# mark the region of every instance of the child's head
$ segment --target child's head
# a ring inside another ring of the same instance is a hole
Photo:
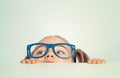
[[[69,54],[66,52],[71,51],[71,47],[69,45],[65,45],[68,44],[68,41],[63,38],[59,36],[48,36],[46,37],[41,40],[40,39],[40,43],[44,43],[44,46],[43,44],[39,44],[39,46],[37,45],[34,49],[32,53],[32,55],[37,56],[39,55],[38,52],[41,53],[41,56],[43,52],[43,55],[46,51],[45,50],[47,50],[47,52],[48,53],[43,56],[44,57],[39,58],[40,62],[44,62],[57,63],[57,62],[68,63],[74,62],[73,58],[72,57],[70,58],[71,57],[67,58],[63,58],[57,57],[60,56],[61,56],[65,57],[69,55]],[[54,52],[53,51],[52,47],[51,46],[48,50],[46,49],[49,47],[46,48],[47,45],[45,44],[57,44],[54,48]],[[59,45],[56,43],[67,43],[65,44],[61,44]],[[55,52],[56,52],[56,54],[54,53]],[[55,55],[59,55],[58,56],[57,56]],[[59,54],[58,53],[59,51]]]
[[[45,62],[46,63],[61,63],[59,62],[66,63],[71,63],[75,62],[76,58],[76,54],[78,57],[79,62],[85,62],[84,58],[85,59],[87,60],[88,58],[87,59],[83,57],[86,56],[81,50],[76,50],[75,52],[75,46],[71,44],[69,44],[69,42],[65,39],[59,36],[48,36],[44,38],[39,41],[39,43],[32,44],[29,49],[31,50],[31,55],[34,57],[35,55],[35,58],[32,58],[31,58],[30,53],[30,52],[29,50],[27,58],[33,59],[35,59],[37,57],[41,56],[39,57],[41,58],[37,58],[41,63]],[[32,51],[32,49],[32,47],[35,45],[35,47],[34,47]]]

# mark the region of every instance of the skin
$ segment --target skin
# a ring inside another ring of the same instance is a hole
[[[86,63],[91,64],[105,64],[107,62],[103,59],[99,59],[93,58],[95,59],[88,60],[88,62]]]
[[[29,59],[25,59],[21,60],[21,63],[24,64],[32,64],[45,63],[73,63],[73,59],[71,58],[67,59],[63,59],[56,56],[53,52],[51,48],[50,48],[48,53],[43,57],[38,59],[33,58]],[[58,43],[62,43],[66,42],[62,39],[54,36],[50,36],[50,37],[45,38],[40,41],[40,42],[45,43],[46,43],[49,44],[47,43],[53,44]],[[90,59],[92,60],[88,60],[88,64],[102,64],[106,63],[104,59]]]

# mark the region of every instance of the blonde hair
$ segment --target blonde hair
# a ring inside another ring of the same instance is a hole
[[[39,42],[41,42],[45,39],[50,37],[54,37],[58,38],[62,40],[66,43],[69,43],[66,39],[58,35],[53,35],[55,36],[47,36],[40,40]]]

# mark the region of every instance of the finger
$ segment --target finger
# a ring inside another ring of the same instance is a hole
[[[30,62],[31,60],[31,64],[36,64],[35,59],[31,59]]]
[[[35,59],[36,64],[40,63],[40,60],[39,59]]]
[[[97,59],[93,59],[91,63],[92,64],[97,64],[97,61],[96,63]]]
[[[100,59],[96,60],[97,64],[105,64],[107,62],[103,59]]]
[[[20,63],[25,64],[25,60],[21,60]]]
[[[25,59],[25,63],[27,64],[31,64],[31,63],[30,59]]]
[[[90,59],[86,62],[89,64],[91,64],[91,60]]]
[[[101,64],[101,59],[97,59],[96,62],[96,64]]]
[[[101,64],[105,64],[107,62],[103,59],[101,62]]]

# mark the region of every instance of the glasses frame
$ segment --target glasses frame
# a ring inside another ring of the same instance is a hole
[[[43,43],[37,42],[39,43],[35,43],[29,44],[27,46],[27,57],[30,58],[41,58],[46,55],[49,51],[48,51],[51,47],[53,51],[53,52],[57,57],[65,59],[71,58],[74,53],[74,60],[76,63],[76,56],[75,49],[76,51],[75,46],[75,45],[67,43],[63,43],[49,44]],[[56,45],[57,46],[58,45],[67,45],[71,47],[71,51],[72,51],[69,57],[62,57],[58,56],[54,49]],[[44,45],[47,47],[46,53],[42,56],[33,56],[31,52],[31,47],[35,45],[41,45],[39,44]]]

